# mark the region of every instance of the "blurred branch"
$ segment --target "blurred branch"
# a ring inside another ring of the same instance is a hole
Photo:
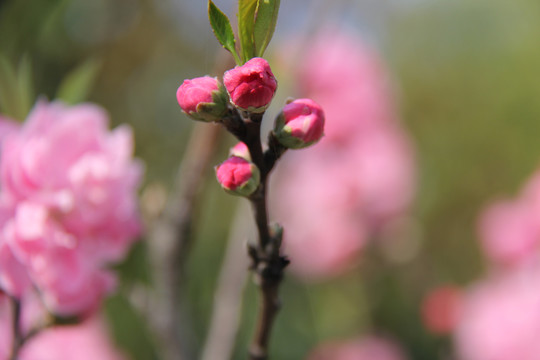
[[[194,128],[177,174],[173,192],[161,217],[157,221],[149,233],[148,243],[150,252],[152,270],[154,275],[153,282],[155,288],[146,314],[160,340],[159,346],[165,359],[170,360],[188,359],[190,355],[186,348],[187,330],[185,317],[182,313],[181,308],[184,287],[183,282],[185,263],[191,245],[193,217],[205,176],[216,148],[221,127],[197,123]]]
[[[22,332],[21,321],[21,315],[22,310],[21,305],[21,301],[14,297],[10,297],[12,308],[12,330],[13,336],[10,360],[17,360],[19,352],[24,342],[24,337]]]
[[[255,232],[248,215],[250,211],[245,202],[241,202],[237,210],[232,228],[229,236],[228,245],[220,272],[208,335],[203,350],[202,360],[227,360],[231,359],[239,324],[243,292],[247,276],[248,261],[243,250],[247,241]]]

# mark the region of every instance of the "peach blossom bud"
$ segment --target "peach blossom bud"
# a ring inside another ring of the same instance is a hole
[[[248,196],[252,194],[258,187],[260,180],[260,172],[256,165],[238,156],[232,156],[216,167],[216,175],[219,182],[225,191],[233,195]]]
[[[230,96],[232,103],[239,108],[247,111],[260,113],[265,111],[273,97],[277,87],[277,81],[274,76],[267,61],[261,58],[253,58],[241,66],[238,66],[226,72],[223,78],[225,86]]]
[[[321,107],[311,99],[297,99],[285,105],[282,111],[276,120],[274,131],[279,142],[284,146],[288,148],[297,149],[307,147],[317,142],[323,136],[324,124],[325,120],[323,111]]]
[[[233,156],[240,157],[247,160],[247,161],[251,161],[251,156],[248,148],[246,144],[242,142],[238,142],[235,146],[231,148],[229,152],[229,156]]]
[[[177,99],[182,110],[192,118],[201,121],[219,121],[226,113],[229,100],[225,89],[221,83],[215,77],[205,76],[197,78],[185,80],[177,91]]]

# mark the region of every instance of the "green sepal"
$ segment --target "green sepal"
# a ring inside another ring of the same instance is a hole
[[[220,82],[218,90],[212,92],[212,98],[213,102],[209,103],[201,103],[197,105],[197,112],[187,113],[191,118],[198,121],[209,122],[219,122],[224,116],[228,112],[229,97],[227,92],[224,86]]]
[[[283,113],[281,112],[276,119],[275,122],[273,133],[275,137],[281,145],[289,149],[300,149],[308,147],[318,142],[319,140],[308,142],[304,142],[303,140],[296,137],[292,135],[292,130],[289,126],[285,124],[285,119]]]
[[[222,186],[223,189],[228,193],[232,195],[246,197],[252,195],[256,191],[260,184],[260,171],[255,164],[251,163],[252,173],[251,178],[242,185],[238,187],[233,190],[232,189],[228,189]]]

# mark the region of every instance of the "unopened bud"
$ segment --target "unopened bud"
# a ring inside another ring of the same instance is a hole
[[[317,142],[323,135],[325,118],[324,113],[321,107],[311,99],[298,99],[286,104],[276,120],[274,131],[276,137],[283,146],[293,149],[300,149],[311,145]]]
[[[226,114],[229,100],[228,95],[223,85],[215,77],[205,76],[197,78],[185,80],[181,86],[177,89],[177,99],[182,110],[192,118],[196,120],[209,122],[212,121],[220,121],[222,117]]]
[[[233,195],[248,196],[252,194],[257,188],[260,182],[260,171],[256,165],[240,157],[232,156],[216,167],[216,174],[218,181],[224,190]]]
[[[223,79],[226,88],[234,105],[243,110],[258,113],[264,112],[270,103],[273,97],[277,87],[277,82],[267,61],[262,58],[253,58],[242,65],[225,72]]]
[[[229,152],[229,156],[233,156],[240,157],[247,160],[247,161],[251,161],[251,157],[250,152],[246,144],[242,142],[238,142],[235,146],[231,148]]]

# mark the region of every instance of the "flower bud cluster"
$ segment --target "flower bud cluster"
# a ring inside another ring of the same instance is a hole
[[[222,187],[229,193],[241,196],[250,196],[255,193],[261,181],[261,172],[264,178],[279,156],[287,149],[298,149],[308,147],[322,138],[324,126],[324,114],[322,108],[311,99],[299,99],[288,102],[277,117],[270,138],[269,149],[254,161],[252,154],[261,145],[251,140],[260,135],[252,136],[248,128],[254,123],[260,123],[262,115],[271,103],[277,88],[277,82],[266,59],[255,57],[243,64],[227,71],[223,76],[223,84],[216,78],[206,76],[184,81],[177,91],[177,99],[180,106],[187,115],[196,120],[221,123],[242,142],[230,150],[230,158],[215,168],[217,178]]]

